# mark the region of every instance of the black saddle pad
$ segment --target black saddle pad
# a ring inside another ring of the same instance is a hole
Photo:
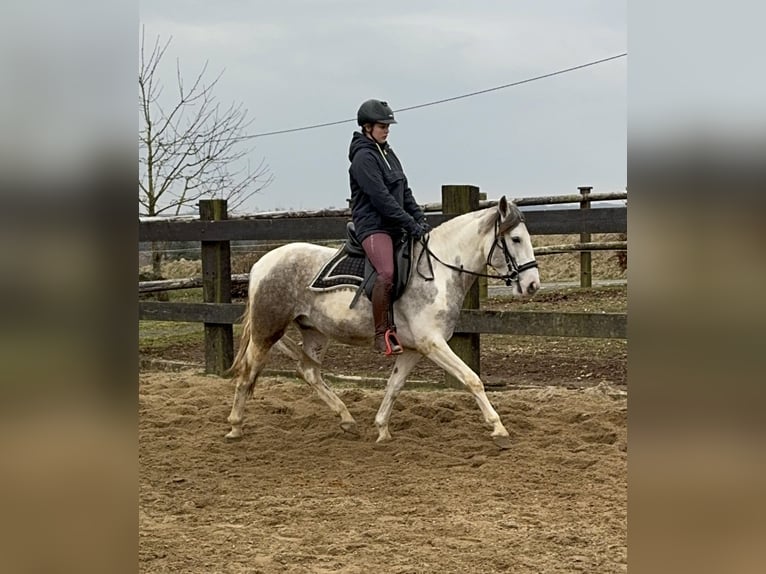
[[[336,253],[322,268],[312,281],[309,287],[313,290],[318,291],[326,291],[343,287],[358,287],[363,283],[366,258],[350,254],[346,250],[344,245]]]

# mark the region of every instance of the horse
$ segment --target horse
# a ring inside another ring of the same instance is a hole
[[[466,293],[478,276],[490,266],[510,286],[515,297],[531,297],[541,286],[532,244],[522,212],[504,196],[494,206],[457,216],[435,227],[422,241],[413,243],[412,258],[414,268],[405,291],[393,306],[398,338],[404,349],[396,358],[375,422],[378,432],[377,442],[390,441],[389,419],[396,399],[413,368],[424,355],[465,385],[475,398],[487,425],[492,427],[491,437],[499,448],[511,448],[509,434],[488,399],[481,378],[452,351],[448,344],[457,323]],[[333,248],[296,241],[271,250],[252,266],[249,276],[248,297],[239,349],[229,372],[236,384],[231,412],[227,420],[232,430],[225,436],[230,441],[242,438],[245,404],[267,359],[270,348],[275,347],[297,360],[299,374],[340,419],[340,427],[347,432],[358,435],[356,422],[343,402],[323,380],[320,369],[330,340],[353,345],[371,345],[374,334],[371,303],[363,296],[351,308],[355,287],[319,292],[307,288],[311,281],[336,252]],[[292,324],[298,327],[302,340],[300,344],[285,336],[285,330]]]

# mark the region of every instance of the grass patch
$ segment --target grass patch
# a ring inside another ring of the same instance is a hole
[[[203,295],[202,288],[190,288],[188,289],[184,289],[165,291],[165,293],[169,302],[203,302]],[[144,293],[139,295],[139,300],[156,300],[158,292],[153,292],[149,293]]]
[[[169,301],[174,302],[203,302],[203,295],[202,288],[193,288],[189,289],[184,289],[168,291]]]
[[[194,344],[202,344],[204,336],[204,325],[201,323],[194,323],[159,321],[150,321],[144,320],[139,322],[139,350],[152,349],[156,350],[179,345]]]
[[[563,287],[552,290],[542,290],[529,299],[515,299],[509,296],[494,296],[482,301],[481,308],[487,310],[551,311],[566,312],[590,312],[627,313],[627,284],[611,285],[594,286],[590,288],[570,287]]]
[[[200,349],[204,347],[204,323],[140,320],[139,325],[139,351],[159,351],[186,346],[196,347]],[[240,324],[235,324],[233,327],[234,339],[238,343],[242,328]]]

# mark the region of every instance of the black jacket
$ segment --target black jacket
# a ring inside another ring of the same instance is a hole
[[[385,232],[395,236],[401,235],[402,230],[411,231],[424,216],[422,211],[414,199],[400,161],[387,143],[380,146],[359,132],[354,132],[349,149],[349,159],[351,163],[349,170],[352,206],[352,216],[359,241],[376,232]]]

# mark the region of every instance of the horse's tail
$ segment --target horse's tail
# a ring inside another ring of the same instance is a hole
[[[231,366],[226,372],[227,376],[237,378],[246,376],[249,372],[251,366],[248,357],[248,348],[251,343],[251,334],[252,332],[250,306],[250,297],[248,297],[244,314],[242,315],[241,320],[243,327],[238,351]]]

